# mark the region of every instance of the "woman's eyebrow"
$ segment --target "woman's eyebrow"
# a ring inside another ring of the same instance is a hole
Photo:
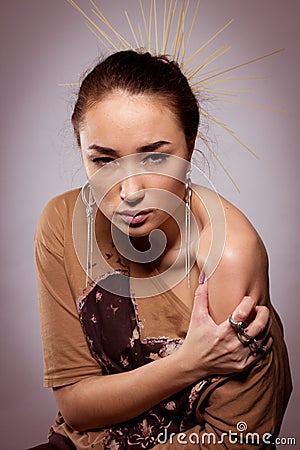
[[[170,145],[171,143],[167,141],[158,141],[153,143],[152,143],[141,146],[137,148],[138,153],[139,152],[150,152],[156,150],[161,147],[165,145]],[[100,146],[96,144],[93,144],[88,147],[88,150],[95,150],[100,153],[111,156],[114,156],[118,154],[118,151],[111,148]]]
[[[115,150],[107,147],[103,147],[96,144],[93,144],[88,147],[88,150],[96,150],[97,152],[111,156],[113,156],[117,154],[118,152]]]
[[[159,141],[149,144],[147,144],[137,148],[137,151],[142,152],[150,152],[159,148],[162,146],[166,145],[170,145],[171,143],[167,141]]]

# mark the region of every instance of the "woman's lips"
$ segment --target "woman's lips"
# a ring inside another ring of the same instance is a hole
[[[147,218],[148,215],[150,214],[151,210],[139,211],[133,211],[127,210],[129,211],[124,211],[118,214],[124,222],[131,225],[140,224],[144,222]]]

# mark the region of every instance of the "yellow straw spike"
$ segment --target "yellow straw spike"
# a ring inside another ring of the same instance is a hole
[[[193,17],[189,32],[186,42],[186,47],[188,46],[192,32],[194,27],[195,21],[197,17],[200,4],[201,0],[198,0],[195,8]],[[189,3],[188,1],[188,5],[187,8],[188,10]]]
[[[140,39],[141,40],[142,48],[145,48],[145,46],[142,30],[139,22],[138,24],[138,28]]]
[[[186,77],[189,79],[192,78],[199,72],[207,67],[217,59],[221,56],[228,52],[231,48],[230,44],[229,46],[226,47],[222,47],[218,49],[203,60],[200,66],[195,68],[196,69],[191,70],[186,73]]]
[[[200,79],[204,78],[202,77],[207,77],[211,75],[211,74],[215,74],[219,72],[221,70],[219,69],[212,69],[214,70],[207,71],[202,74],[203,73],[201,73],[194,77],[189,79],[189,83],[191,87],[200,83]],[[207,84],[213,83],[211,84],[213,84],[217,82],[219,80],[212,80],[210,83],[210,80]],[[202,85],[204,86],[204,82]],[[228,78],[230,78],[229,76]]]
[[[183,4],[182,2],[180,9],[179,16],[178,14],[177,22],[176,31],[174,35],[170,50],[170,53],[175,56],[174,57],[176,60],[176,53],[180,31],[181,23],[181,15],[183,8]]]
[[[115,35],[119,40],[121,44],[121,46],[126,48],[130,47],[130,43],[121,35],[115,29],[101,12],[100,13],[96,10],[92,10],[92,11],[102,23],[106,25]]]
[[[217,84],[224,83],[228,83],[242,81],[259,81],[266,80],[266,78],[264,77],[238,77],[228,76],[230,77],[225,77],[217,79],[212,78],[214,77],[206,78],[209,81],[202,81],[201,77],[198,81],[193,82],[193,85],[199,84],[203,85],[207,90],[207,86],[213,86]],[[211,73],[209,72],[205,73],[207,74],[202,74],[202,77],[204,76],[206,77]],[[214,71],[210,71],[216,73],[215,69]]]
[[[179,38],[178,43],[178,50],[176,54],[176,61],[178,61],[179,63],[180,57],[180,51],[182,47],[184,38],[184,32],[182,31]],[[180,64],[179,64],[180,66],[182,65]]]
[[[241,141],[241,139],[236,136],[234,132],[230,129],[223,123],[214,117],[210,115],[207,111],[203,109],[203,106],[201,110],[202,111],[202,115],[204,114],[206,118],[213,122],[214,123],[219,126],[231,136],[235,140],[251,154],[257,159],[259,159],[258,155],[254,152],[245,144]]]
[[[149,47],[150,36],[149,35],[149,30],[147,24],[144,10],[142,0],[139,0],[140,4],[140,8],[142,15],[144,27],[146,35],[146,38],[148,46]]]
[[[157,19],[157,13],[156,0],[154,0],[154,20],[155,38],[155,43],[156,55],[160,54],[159,53],[159,47],[158,36]]]
[[[66,0],[82,15],[86,18],[86,19],[98,32],[104,36],[116,51],[118,50],[118,47],[116,43],[99,27],[83,10],[76,4],[74,0]]]
[[[240,193],[240,190],[237,184],[234,180],[227,168],[225,166],[217,155],[207,142],[207,141],[202,139],[202,141],[211,155],[214,157],[217,162],[221,167],[226,175],[232,183],[238,192]]]
[[[185,26],[186,14],[186,10],[184,9],[183,11],[181,24],[180,25],[180,37],[178,43],[178,49],[176,59],[179,65],[179,67],[182,67],[182,60],[183,60],[182,56],[184,52],[185,46]]]
[[[285,50],[284,48],[277,50],[268,54],[262,56],[234,66],[228,69],[226,69],[216,74],[211,77],[206,78],[201,80],[202,83],[206,82],[212,78],[222,75],[229,72],[248,65],[261,60],[267,58]]]
[[[265,107],[265,106],[248,103],[230,100],[230,99],[216,97],[215,99],[214,97],[214,101],[218,101],[222,102],[227,103],[249,107],[256,109],[258,109],[275,112],[286,114],[288,114],[286,110],[279,109],[270,107]]]
[[[168,14],[167,23],[167,27],[166,38],[163,50],[163,53],[169,53],[168,50],[168,46],[170,34],[170,32],[172,25],[176,9],[177,9],[177,6],[178,0],[175,0],[175,2],[174,7],[172,0],[170,2],[170,6]]]
[[[99,8],[93,0],[89,0],[89,1],[91,4],[99,14],[100,15],[102,14]]]
[[[164,0],[164,4],[163,19],[163,27],[162,44],[162,52],[163,54],[164,45],[165,47],[166,30],[167,25],[166,24],[167,4],[167,0]]]
[[[85,22],[84,21],[85,26],[92,32],[101,43],[109,52],[111,51],[111,47],[106,43],[96,31],[89,23]]]
[[[152,28],[152,22],[153,4],[153,0],[150,0],[150,12],[149,16],[148,33],[149,38],[148,43],[148,51],[151,52],[152,52],[151,39],[152,32],[151,34]]]
[[[253,89],[231,89],[221,88],[217,88],[211,87],[213,88],[208,88],[207,87],[206,92],[217,92],[222,94],[220,95],[237,95],[235,94],[230,94],[233,93],[253,93],[256,91]],[[224,94],[221,93],[224,92]]]
[[[232,19],[228,22],[219,30],[209,39],[192,54],[185,62],[185,66],[189,65],[190,63],[204,51],[217,36],[218,36],[233,23],[234,19]]]
[[[140,45],[138,41],[135,33],[133,28],[129,17],[127,11],[125,11],[125,15],[131,31],[136,44],[137,48],[140,48]]]
[[[200,88],[206,91],[213,88],[215,86],[221,84],[234,82],[235,83],[242,81],[257,81],[266,80],[266,77],[235,77],[231,76],[219,78],[215,78],[220,71],[219,69],[217,70],[213,70],[200,75],[196,76],[190,80],[190,85],[195,92]],[[205,76],[207,81],[202,81]],[[214,76],[209,75],[214,73]]]
[[[81,84],[78,82],[70,82],[68,83],[58,83],[58,86],[61,87],[74,86],[76,85],[77,86]]]
[[[186,18],[190,3],[190,0],[187,0],[182,23],[182,42],[180,45],[181,56],[179,57],[178,55],[178,62],[181,69],[183,68],[186,51],[186,42],[187,42],[185,38],[185,22]],[[180,57],[180,61],[179,59]]]

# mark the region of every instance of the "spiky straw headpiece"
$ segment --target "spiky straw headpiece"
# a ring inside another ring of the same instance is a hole
[[[161,15],[162,19],[162,30],[159,30],[157,8],[157,0],[146,0],[149,5],[148,18],[145,12],[143,0],[139,0],[140,14],[140,21],[134,26],[127,12],[124,11],[132,36],[134,44],[123,37],[110,23],[93,0],[88,0],[91,15],[86,12],[73,0],[67,0],[85,19],[85,24],[107,50],[110,53],[123,50],[135,49],[142,49],[156,55],[172,55],[173,60],[177,62],[187,79],[193,91],[198,98],[202,95],[208,96],[213,93],[218,95],[218,100],[235,103],[229,97],[240,92],[249,92],[248,90],[236,89],[225,89],[217,86],[222,83],[234,81],[233,77],[227,76],[229,72],[271,56],[285,49],[280,49],[268,54],[247,61],[221,71],[217,70],[208,71],[209,66],[216,60],[231,49],[231,45],[222,46],[205,58],[199,59],[215,38],[231,25],[233,18],[228,22],[205,42],[192,54],[188,56],[188,47],[197,17],[200,4],[200,0],[197,1],[192,15],[192,20],[188,20],[189,14],[190,0],[161,0],[159,3],[163,10]],[[201,103],[201,116],[220,127],[255,157],[259,157],[245,144],[241,140],[227,125],[211,115]],[[208,143],[199,135],[208,150],[220,165],[238,191],[239,189],[232,177],[220,159]]]

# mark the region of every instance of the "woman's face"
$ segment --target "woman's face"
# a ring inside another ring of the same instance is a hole
[[[173,112],[158,98],[147,95],[132,95],[117,91],[108,95],[88,110],[81,128],[80,135],[83,161],[87,176],[93,188],[93,193],[102,212],[119,228],[132,236],[146,236],[153,230],[162,226],[185,197],[185,178],[188,167],[189,154],[184,133]]]

